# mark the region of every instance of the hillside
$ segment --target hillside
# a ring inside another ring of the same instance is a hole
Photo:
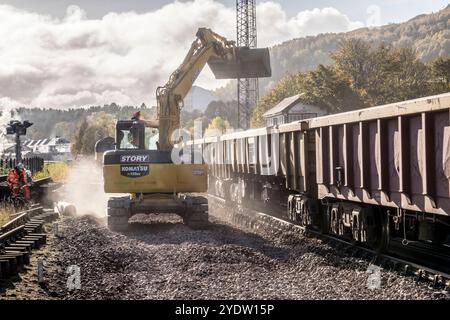
[[[327,65],[331,64],[330,53],[337,49],[343,39],[356,38],[371,42],[376,46],[383,43],[398,48],[412,48],[421,60],[426,63],[430,62],[440,56],[450,56],[450,4],[447,8],[432,14],[418,16],[406,22],[397,24],[391,24],[376,28],[364,28],[345,33],[330,33],[291,40],[270,48],[273,78],[260,80],[260,90],[261,96],[280,79],[289,74],[314,70],[320,64]],[[236,99],[236,82],[231,82],[226,87],[214,92],[221,97],[228,97],[228,99]]]
[[[270,48],[270,53],[272,68],[272,78],[260,80],[260,93],[261,97],[280,80],[290,74],[312,71],[320,64],[329,65],[331,61],[330,54],[337,49],[343,40],[355,38],[370,42],[374,45],[386,44],[395,48],[411,48],[423,62],[428,63],[440,56],[450,56],[450,51],[450,5],[436,13],[421,15],[403,23],[391,24],[376,28],[364,28],[344,33],[330,33],[291,40]],[[214,94],[224,101],[236,100],[236,82],[231,80],[228,85],[215,91]]]
[[[35,124],[27,130],[27,138],[36,140],[58,136],[71,140],[73,137],[77,128],[84,119],[94,114],[103,113],[113,115],[114,119],[129,119],[136,111],[141,110],[145,118],[152,118],[156,110],[153,108],[147,108],[144,104],[139,107],[123,106],[119,106],[114,103],[110,105],[100,106],[96,106],[85,109],[83,108],[58,110],[54,109],[26,108],[21,108],[17,109],[13,119],[28,120]]]
[[[370,42],[375,45],[383,43],[399,48],[412,48],[423,62],[430,62],[439,56],[450,55],[450,6],[436,13],[425,15],[421,15],[403,23],[397,24],[392,24],[376,28],[364,28],[345,33],[333,34],[323,34],[316,36],[291,40],[271,48],[271,52],[273,75],[271,81],[278,80],[287,74],[299,72],[310,71],[314,69],[320,64],[329,64],[331,61],[329,56],[331,52],[335,51],[342,40],[350,38],[358,38]]]
[[[198,86],[193,86],[188,94],[184,100],[184,111],[191,112],[195,110],[199,111],[204,112],[212,101],[221,99],[213,93],[213,92]]]

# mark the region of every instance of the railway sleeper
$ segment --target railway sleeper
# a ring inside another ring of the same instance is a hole
[[[2,245],[0,253],[0,279],[7,279],[19,273],[24,267],[30,263],[30,257],[33,249],[38,249],[47,242],[47,236],[45,233],[41,233],[44,224],[53,221],[58,218],[58,214],[51,210],[47,210],[42,213],[39,213],[27,221],[23,221],[24,224],[19,228],[10,231],[9,234],[3,234]]]
[[[30,262],[30,254],[27,252],[16,250],[5,250],[6,255],[7,254],[11,254],[19,256],[19,254],[22,258],[22,260],[23,264],[28,265]]]
[[[24,237],[27,238],[37,238],[40,242],[42,244],[46,244],[47,240],[47,236],[46,234],[34,233],[29,233]]]
[[[17,252],[5,252],[0,255],[1,258],[10,258],[15,259],[17,266],[18,270],[20,270],[25,264],[26,259],[25,258],[23,253]]]
[[[42,232],[42,230],[43,224],[28,224],[26,225],[25,226],[25,230],[28,232]]]
[[[31,252],[31,250],[29,250],[29,247],[19,245],[15,245],[11,244],[11,245],[5,247],[4,250],[7,251],[12,251],[25,252],[30,254]]]
[[[17,259],[15,256],[7,255],[0,255],[0,261],[5,261],[8,263],[7,264],[3,264],[2,262],[2,267],[5,265],[7,269],[5,269],[7,272],[7,277],[8,277],[19,274],[18,273],[18,266]]]
[[[46,223],[49,223],[57,219],[58,217],[58,213],[53,212],[51,213],[46,213],[35,217],[35,219],[43,221]]]
[[[25,228],[24,228],[26,232],[31,233],[42,232],[42,225],[39,225],[35,226],[25,226]]]
[[[24,230],[28,233],[32,233],[39,232],[42,230],[38,230],[35,228],[26,228]]]
[[[40,237],[34,237],[26,236],[21,239],[23,241],[34,241],[35,243],[36,248],[39,248],[46,243],[43,242],[43,239]]]
[[[29,222],[25,224],[25,227],[33,227],[37,228],[42,227],[42,225],[45,223],[43,222]]]
[[[39,249],[39,247],[40,247],[36,241],[30,241],[22,240],[18,240],[20,241],[16,241],[15,243],[20,244],[30,244],[32,249]]]
[[[31,223],[27,223],[25,224],[25,228],[34,228],[39,229],[43,227],[44,223],[45,222],[33,222]]]
[[[33,248],[32,244],[30,243],[12,243],[5,247],[5,249],[10,248],[24,248],[29,252],[31,253]]]
[[[7,279],[10,275],[10,265],[9,260],[0,258],[0,279]]]

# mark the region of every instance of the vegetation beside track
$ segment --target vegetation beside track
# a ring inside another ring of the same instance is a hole
[[[39,172],[38,172],[33,176],[33,180],[38,180],[50,177],[56,182],[61,182],[65,180],[67,176],[69,171],[69,167],[67,163],[63,162],[58,162],[54,163],[49,163],[45,164],[43,169]]]
[[[10,220],[10,216],[14,211],[14,210],[10,205],[2,203],[1,205],[0,203],[0,226],[5,224],[6,223]]]

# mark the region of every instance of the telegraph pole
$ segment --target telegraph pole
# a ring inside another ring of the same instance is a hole
[[[242,47],[257,48],[257,36],[256,13],[256,0],[236,0],[237,16],[237,46]],[[253,78],[249,79],[238,79],[237,89],[238,103],[238,119],[237,128],[245,130],[249,128],[250,124],[251,113],[258,101],[259,97],[259,87],[257,78]]]
[[[21,144],[20,134],[18,133],[16,133],[15,136],[15,143],[16,143],[15,147],[16,159],[16,163],[21,163],[22,161]]]

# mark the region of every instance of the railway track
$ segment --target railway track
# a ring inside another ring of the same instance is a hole
[[[51,210],[45,209],[38,204],[31,207],[29,210],[17,213],[12,215],[12,220],[0,227],[0,280],[8,279],[15,276],[24,269],[24,267],[30,263],[30,256],[34,250],[38,249],[42,246],[46,244],[47,236],[43,231],[43,227],[45,223],[49,223],[58,218],[58,214]]]
[[[354,244],[343,239],[301,226],[289,221],[269,215],[251,208],[235,205],[232,209],[226,200],[215,195],[208,194],[209,201],[214,204],[226,209],[223,213],[234,223],[252,229],[264,229],[273,232],[278,232],[291,231],[302,234],[319,238],[337,248],[361,257],[371,262],[371,264],[400,273],[406,276],[412,276],[418,281],[427,281],[435,287],[441,287],[450,292],[450,274],[442,271],[435,266],[431,267],[422,261],[417,261],[396,256],[390,253],[379,253],[374,250],[360,246],[355,246]]]

